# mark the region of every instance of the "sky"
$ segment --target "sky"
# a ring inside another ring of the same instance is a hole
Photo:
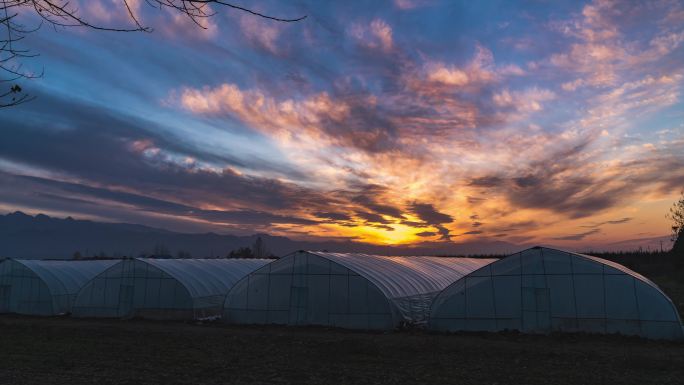
[[[684,187],[684,106],[680,96],[684,82],[684,1],[475,1],[402,0],[365,2],[259,1],[235,3],[275,17],[307,17],[296,23],[277,22],[216,5],[213,17],[201,21],[203,29],[181,14],[152,8],[142,1],[131,1],[133,11],[153,32],[121,33],[44,26],[21,43],[41,56],[22,62],[23,68],[45,75],[21,84],[36,100],[0,112],[0,212],[21,211],[108,221],[139,223],[178,231],[246,234],[260,232],[306,240],[348,240],[386,245],[406,245],[504,241],[516,244],[540,243],[575,248],[669,234],[668,210]],[[118,0],[82,0],[78,14],[97,25],[126,26],[131,23]],[[27,26],[38,22],[29,12],[20,15]]]

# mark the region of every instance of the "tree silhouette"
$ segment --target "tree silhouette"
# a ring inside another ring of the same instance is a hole
[[[71,0],[0,0],[0,28],[5,30],[5,34],[0,33],[0,82],[0,108],[15,106],[29,101],[34,98],[15,82],[25,79],[30,79],[40,77],[44,74],[42,70],[38,73],[23,68],[23,61],[38,56],[27,49],[20,46],[26,35],[39,29],[41,24],[34,28],[28,28],[16,21],[20,12],[36,13],[46,24],[56,27],[83,27],[103,31],[126,32],[152,32],[152,28],[145,26],[134,12],[128,0],[120,0],[126,10],[127,16],[133,23],[133,27],[117,27],[96,25],[79,14],[78,9]],[[201,20],[214,16],[211,5],[228,8],[278,22],[295,22],[305,19],[306,16],[295,18],[282,18],[264,14],[222,0],[144,0],[147,4],[154,8],[160,9],[170,9],[186,16],[199,27],[206,29]]]
[[[671,228],[672,232],[671,238],[674,243],[672,250],[674,252],[680,252],[684,253],[684,191],[682,191],[682,194],[678,201],[673,204],[667,217],[672,220],[672,224]]]
[[[254,256],[251,248],[247,247],[240,247],[239,249],[233,250],[229,253],[228,258],[254,258]]]
[[[262,236],[258,236],[254,243],[252,247],[252,253],[255,259],[256,258],[265,258],[267,257],[269,253],[261,237]]]

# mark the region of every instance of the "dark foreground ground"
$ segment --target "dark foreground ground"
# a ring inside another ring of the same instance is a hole
[[[562,336],[528,336],[513,334],[461,334],[451,335],[402,332],[379,334],[312,328],[258,327],[237,327],[218,324],[202,325],[145,321],[112,321],[2,316],[0,320],[0,384],[647,384],[684,384],[684,343],[659,342],[613,336],[568,335]]]

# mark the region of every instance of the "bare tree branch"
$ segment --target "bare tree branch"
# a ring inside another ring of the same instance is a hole
[[[126,16],[133,23],[132,27],[107,26],[92,23],[80,14],[78,8],[69,0],[0,0],[0,108],[15,106],[35,99],[23,90],[16,82],[22,80],[43,77],[43,70],[38,75],[23,69],[22,61],[33,58],[39,55],[18,46],[27,35],[39,29],[43,23],[33,29],[29,29],[15,21],[21,10],[33,11],[46,23],[54,27],[84,27],[96,30],[118,32],[152,32],[152,28],[145,26],[127,0],[120,0],[126,11]],[[216,14],[212,9],[211,5],[223,6],[273,21],[290,23],[304,20],[307,16],[295,18],[284,18],[271,16],[221,0],[145,0],[149,6],[159,9],[167,8],[185,15],[195,24],[201,28],[207,29],[200,21]],[[3,83],[10,83],[9,88],[3,88]]]

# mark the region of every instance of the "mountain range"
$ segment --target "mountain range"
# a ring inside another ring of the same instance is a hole
[[[68,218],[56,218],[41,214],[33,216],[19,211],[5,215],[0,215],[0,256],[19,258],[70,258],[77,252],[83,256],[105,255],[110,256],[137,256],[143,254],[156,254],[161,250],[174,256],[181,252],[189,253],[194,257],[208,257],[225,256],[231,251],[243,247],[251,247],[259,236],[268,250],[276,256],[281,256],[297,250],[326,250],[338,252],[355,252],[386,255],[486,254],[508,253],[521,249],[516,245],[504,242],[470,243],[455,244],[447,243],[425,243],[410,247],[406,246],[387,246],[348,241],[327,241],[315,242],[294,240],[286,237],[263,234],[256,234],[247,236],[227,235],[212,233],[181,233],[137,224],[100,222]]]
[[[100,222],[70,218],[56,218],[41,214],[33,216],[18,211],[0,216],[0,257],[29,258],[71,258],[77,253],[85,257],[104,255],[117,257],[147,255],[163,253],[175,256],[182,252],[195,257],[208,257],[225,256],[233,250],[253,245],[260,236],[264,245],[274,256],[282,256],[297,250],[325,250],[339,252],[354,252],[385,255],[473,255],[509,254],[533,246],[490,240],[460,243],[444,242],[427,242],[414,245],[389,246],[349,241],[304,241],[265,234],[242,236],[211,233],[182,233],[136,224]],[[668,248],[671,244],[665,236],[623,241],[617,243],[598,246],[593,250],[632,250],[640,248],[656,250],[663,241]]]

